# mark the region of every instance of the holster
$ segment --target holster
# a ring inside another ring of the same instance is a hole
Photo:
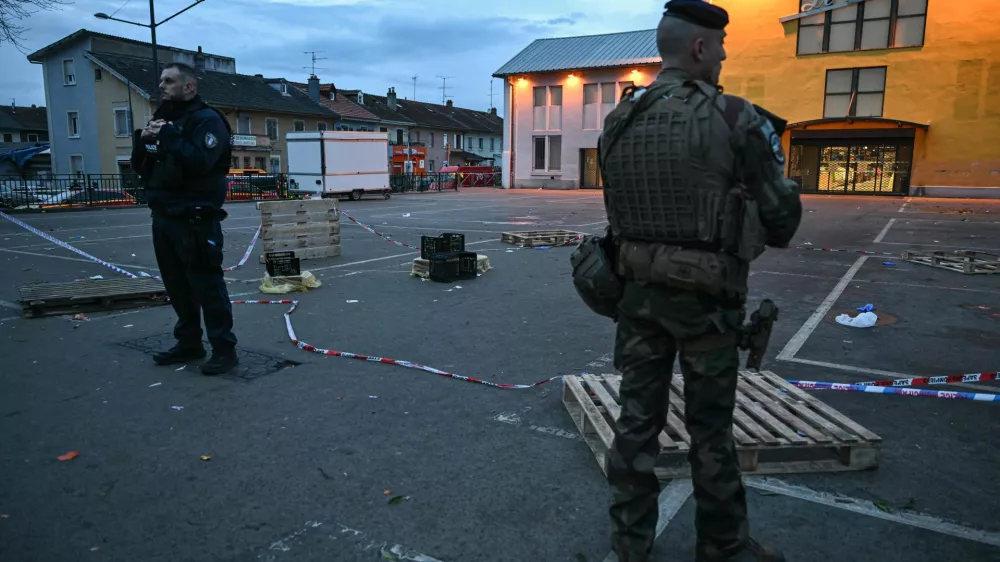
[[[746,299],[749,264],[732,255],[651,242],[621,240],[618,245],[617,271],[621,277],[640,284],[660,284],[677,289],[703,293],[714,298],[742,302]]]

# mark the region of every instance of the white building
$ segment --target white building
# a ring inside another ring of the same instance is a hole
[[[537,188],[560,189],[599,188],[602,184],[597,164],[597,144],[605,117],[616,105],[624,88],[632,84],[643,85],[651,83],[661,68],[661,61],[656,46],[654,29],[622,33],[536,40],[493,74],[504,82],[503,184],[505,188]]]

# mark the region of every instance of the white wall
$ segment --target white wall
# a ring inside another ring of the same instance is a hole
[[[505,116],[504,155],[505,187],[526,188],[575,189],[580,187],[581,175],[580,148],[596,148],[607,107],[603,112],[598,104],[596,117],[584,129],[584,86],[588,84],[615,83],[614,100],[616,105],[623,83],[632,82],[638,85],[646,85],[652,82],[660,68],[658,64],[650,66],[518,76],[514,76],[505,87]],[[559,170],[534,170],[534,137],[560,137],[561,145]],[[534,87],[562,86],[562,106],[559,112],[540,108],[539,117],[549,117],[547,122],[535,123]],[[515,170],[513,186],[508,185],[511,154],[513,158]],[[553,119],[556,113],[561,113],[561,119]],[[601,89],[598,85],[598,97]]]

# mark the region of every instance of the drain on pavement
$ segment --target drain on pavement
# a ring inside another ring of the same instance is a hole
[[[289,367],[293,367],[303,364],[298,362],[264,352],[248,350],[237,346],[239,362],[238,367],[222,377],[251,381],[272,374]],[[139,351],[150,355],[171,348],[176,342],[173,335],[168,333],[140,338],[121,342],[117,345],[130,349]],[[207,351],[211,349],[208,342],[203,342]]]

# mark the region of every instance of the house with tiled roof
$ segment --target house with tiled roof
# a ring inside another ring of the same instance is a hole
[[[0,106],[0,150],[13,143],[44,143],[48,141],[48,122],[46,108],[33,105],[29,107],[12,105],[6,106]]]
[[[228,119],[234,134],[232,167],[264,169],[269,172],[285,172],[287,168],[284,134],[295,129],[299,122],[305,130],[327,130],[340,118],[336,112],[315,101],[284,79],[237,73],[235,59],[194,50],[158,45],[157,57],[160,69],[153,70],[151,45],[143,42],[82,30],[27,56],[30,62],[42,65],[50,119],[53,171],[57,174],[116,174],[128,172],[132,131],[150,119],[156,108],[154,97],[158,84],[159,70],[170,62],[183,62],[195,68],[199,81],[199,92],[204,100],[220,110]]]
[[[358,91],[343,91],[349,97],[356,95],[360,105],[381,118],[381,127],[386,129],[392,144],[398,147],[417,148],[423,152],[425,161],[422,169],[418,163],[414,167],[414,172],[435,171],[446,165],[492,165],[500,162],[503,130],[503,119],[497,116],[496,111],[484,112],[455,107],[449,99],[444,105],[398,98],[394,88],[389,88],[385,97]]]
[[[359,94],[354,94],[353,101],[337,89],[333,83],[322,84],[317,76],[311,75],[307,83],[289,83],[322,105],[333,111],[339,116],[333,127],[334,130],[363,131],[378,131],[381,121],[379,117],[367,110],[356,102]],[[295,130],[302,131],[301,124],[297,124]]]

